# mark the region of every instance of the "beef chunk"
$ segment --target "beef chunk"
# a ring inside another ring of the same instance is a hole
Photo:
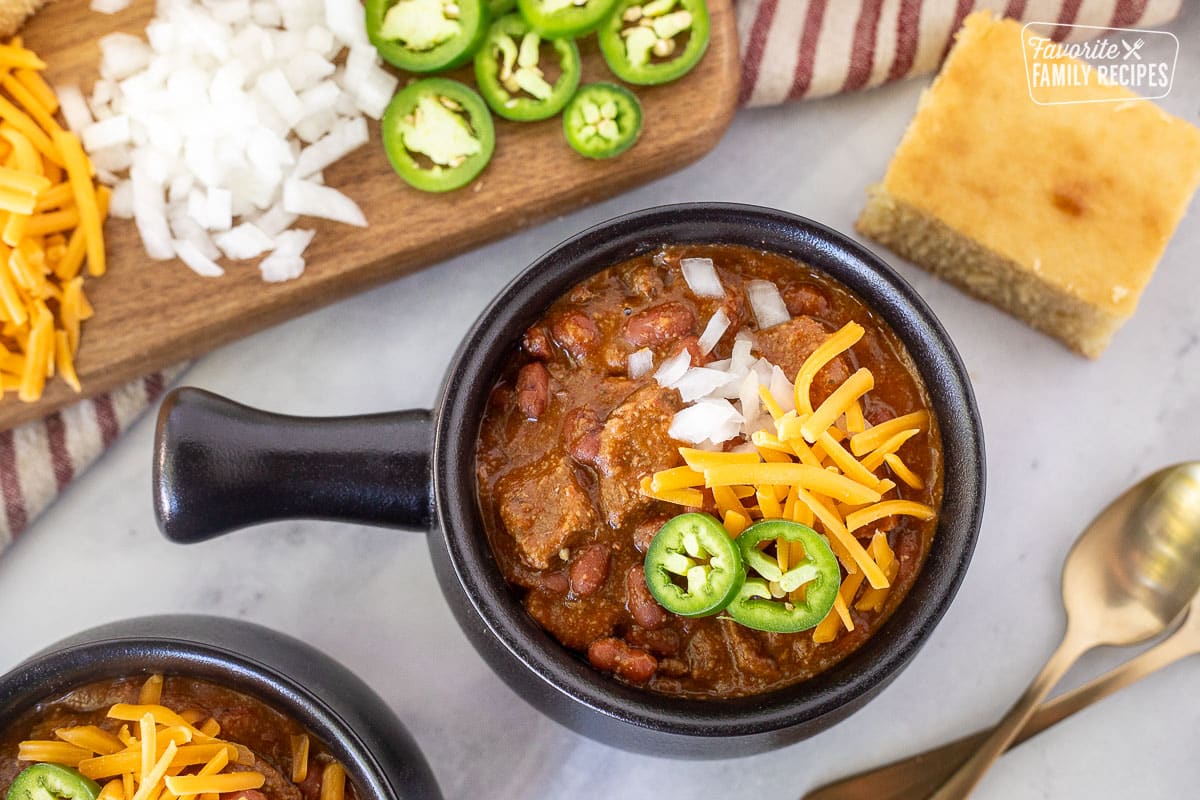
[[[764,650],[756,635],[747,629],[730,619],[721,619],[720,622],[725,639],[739,671],[760,678],[771,679],[779,677],[779,670],[777,664]]]
[[[832,333],[819,321],[810,317],[798,317],[787,322],[758,332],[755,337],[756,347],[761,356],[781,368],[789,380],[794,380],[804,362]],[[812,397],[814,405],[820,403],[851,375],[850,366],[843,356],[838,356],[818,373],[812,385]]]
[[[714,682],[720,679],[719,673],[724,659],[727,657],[724,643],[718,631],[705,626],[695,631],[688,641],[685,654],[685,659],[692,678],[697,681]]]
[[[600,434],[598,455],[595,462],[598,473],[601,506],[610,527],[621,528],[631,517],[646,509],[655,501],[640,494],[640,481],[642,477],[676,465],[681,461],[676,444],[668,434],[672,418],[682,405],[677,391],[650,384],[634,392],[609,415]]]
[[[586,493],[580,485],[569,462],[561,455],[539,459],[526,467],[514,470],[502,479],[495,489],[505,530],[515,539],[522,560],[534,569],[545,569],[560,550],[568,545],[576,534],[592,530],[596,523],[596,514]]]

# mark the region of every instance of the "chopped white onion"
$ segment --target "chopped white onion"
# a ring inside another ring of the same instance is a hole
[[[121,32],[116,32],[101,37],[98,42],[102,55],[101,68],[100,72],[102,77],[110,81],[119,81],[145,68],[153,57],[153,52],[146,42],[136,36]],[[111,0],[99,0],[104,3]],[[109,98],[102,102],[108,102]]]
[[[397,79],[383,67],[368,39],[360,0],[157,0],[154,18],[146,26],[145,39],[122,32],[102,37],[100,75],[86,98],[77,86],[57,87],[66,124],[81,137],[101,179],[116,187],[112,213],[132,217],[152,259],[180,258],[201,274],[216,275],[220,256],[241,260],[273,251],[259,266],[266,281],[296,278],[304,268],[303,252],[313,235],[311,231],[287,231],[301,213],[363,226],[367,220],[353,200],[325,184],[322,171],[367,141],[365,114],[378,118],[397,87]],[[93,0],[95,7],[120,8],[127,0]]]
[[[761,413],[761,399],[759,393],[760,382],[756,373],[751,371],[746,373],[739,387],[738,398],[744,422],[743,433],[750,433],[757,429],[759,417]]]
[[[252,223],[247,223],[240,224],[228,231],[221,233],[214,237],[214,242],[228,258],[236,260],[250,259],[258,256],[274,248],[274,240],[263,232]]]
[[[302,150],[295,164],[294,175],[299,178],[306,178],[335,162],[368,141],[368,132],[366,122],[361,118],[339,122],[327,135]]]
[[[795,396],[793,383],[789,381],[784,372],[779,366],[773,365],[769,388],[770,393],[784,413],[795,410]]]
[[[673,388],[678,380],[686,373],[691,364],[691,354],[685,347],[680,352],[664,361],[654,375],[655,380],[661,385],[667,388]]]
[[[302,274],[306,264],[304,258],[278,253],[272,253],[259,263],[259,267],[262,278],[268,282],[280,282],[297,278]]]
[[[352,89],[358,109],[373,119],[380,119],[392,97],[395,93],[399,83],[398,78],[380,67],[373,65],[360,79]]]
[[[93,154],[93,163],[97,151],[128,143],[131,139],[129,117],[123,114],[114,116],[86,127],[81,134],[82,143],[87,150]],[[124,167],[130,166],[126,155]]]
[[[203,254],[193,243],[186,241],[174,241],[174,252],[185,264],[198,274],[205,277],[219,277],[224,275],[224,270],[214,261]]]
[[[713,444],[720,444],[736,435],[742,419],[736,408],[726,400],[715,400],[705,399],[684,408],[674,415],[668,431],[669,436],[680,441],[697,444],[707,441]]]
[[[636,379],[642,377],[650,372],[653,368],[653,352],[648,348],[643,348],[629,355],[628,360],[628,374],[631,379]]]
[[[791,316],[783,299],[774,283],[763,280],[752,280],[746,283],[746,293],[757,322],[760,329],[766,329],[790,320]]]
[[[82,93],[78,85],[70,84],[55,87],[55,91],[59,101],[61,111],[69,129],[74,132],[79,133],[92,124],[94,120]]]
[[[318,217],[366,228],[366,219],[361,210],[350,198],[333,188],[320,185],[311,181],[289,179],[284,183],[283,194],[283,209],[291,213]]]
[[[747,331],[739,331],[734,340],[731,357],[731,372],[742,373],[750,367],[754,360],[751,354],[754,344],[752,336]]]
[[[133,219],[133,198],[132,183],[128,180],[121,180],[114,186],[109,205],[109,214],[115,218],[124,219]]]
[[[698,346],[701,354],[706,355],[710,353],[730,326],[731,322],[724,309],[718,309],[710,319],[698,340]]]
[[[275,205],[253,220],[257,227],[269,236],[277,236],[297,221],[298,215],[287,212],[279,205]]]
[[[722,298],[726,295],[712,260],[708,258],[683,258],[680,262],[682,274],[690,289],[699,297],[716,298]]]
[[[115,14],[125,9],[131,4],[131,0],[92,0],[89,6],[91,10],[101,13],[108,14]]]
[[[715,390],[725,384],[728,379],[727,373],[714,369],[702,367],[694,367],[686,371],[675,383],[674,387],[680,392],[681,398],[684,402],[693,402],[711,394]]]
[[[324,7],[324,21],[329,30],[344,43],[348,45],[369,44],[365,23],[365,15],[362,7],[358,0],[325,0]]]

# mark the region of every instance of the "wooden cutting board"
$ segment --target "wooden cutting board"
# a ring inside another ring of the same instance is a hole
[[[371,142],[325,171],[326,182],[350,195],[366,213],[370,227],[363,229],[304,218],[297,225],[318,231],[306,254],[308,266],[301,278],[281,284],[263,283],[254,262],[227,263],[223,278],[200,278],[179,261],[155,262],[145,256],[132,221],[112,219],[106,225],[109,273],[84,285],[97,314],[85,324],[77,365],[85,396],[103,392],[126,381],[185,360],[223,344],[568,211],[616,194],[690,164],[714,147],[731,120],[737,100],[739,76],[738,47],[731,0],[708,0],[711,17],[711,43],[703,60],[687,77],[666,86],[636,89],[646,113],[642,137],[634,148],[613,161],[593,162],[576,155],[563,141],[560,117],[534,124],[496,120],[497,149],[489,166],[471,186],[443,195],[429,195],[409,188],[392,171],[380,145],[378,123],[370,122]],[[89,94],[101,59],[97,39],[115,30],[141,35],[154,10],[153,0],[136,0],[130,8],[111,17],[88,10],[88,0],[53,0],[22,30],[25,42],[48,63],[47,78],[54,84],[77,83]],[[20,403],[13,392],[0,401],[0,430],[47,413],[82,397],[54,378],[37,404]],[[585,81],[612,80],[592,36],[580,42]],[[469,69],[453,76],[469,82]]]

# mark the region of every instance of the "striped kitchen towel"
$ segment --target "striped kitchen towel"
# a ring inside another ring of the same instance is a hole
[[[864,89],[935,70],[951,44],[952,34],[970,11],[985,7],[1027,21],[1085,25],[1135,27],[1160,25],[1177,16],[1181,0],[876,0],[735,0],[743,65],[741,102],[752,107]],[[77,404],[40,420],[0,433],[0,489],[3,495],[3,512],[0,516],[0,551],[159,398],[167,383],[182,371],[180,367],[130,383],[119,390]],[[1070,30],[1061,27],[1058,38],[1065,38]]]
[[[742,56],[741,102],[751,106],[769,105],[863,89],[934,71],[946,54],[963,19],[974,10],[987,9],[1025,21],[1108,27],[1152,27],[1169,21],[1177,15],[1183,0],[937,0],[737,0],[736,9]],[[1073,40],[1088,38],[1086,29],[1057,28],[1055,38]]]

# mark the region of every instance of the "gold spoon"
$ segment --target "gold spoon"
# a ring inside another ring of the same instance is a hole
[[[803,800],[901,800],[927,796],[946,780],[986,739],[990,732],[985,730],[902,760],[828,784],[805,795]],[[1101,699],[1187,656],[1200,654],[1200,594],[1196,594],[1182,624],[1173,634],[1122,665],[1039,707],[1011,743],[1010,749]]]
[[[1100,513],[1076,541],[1065,561],[1062,582],[1063,601],[1067,614],[1067,628],[1060,645],[1020,699],[966,761],[932,794],[915,794],[910,797],[934,800],[960,800],[968,796],[989,768],[1014,739],[1040,702],[1082,654],[1099,645],[1133,645],[1162,633],[1200,590],[1200,462],[1187,462],[1155,472],[1124,493]]]

